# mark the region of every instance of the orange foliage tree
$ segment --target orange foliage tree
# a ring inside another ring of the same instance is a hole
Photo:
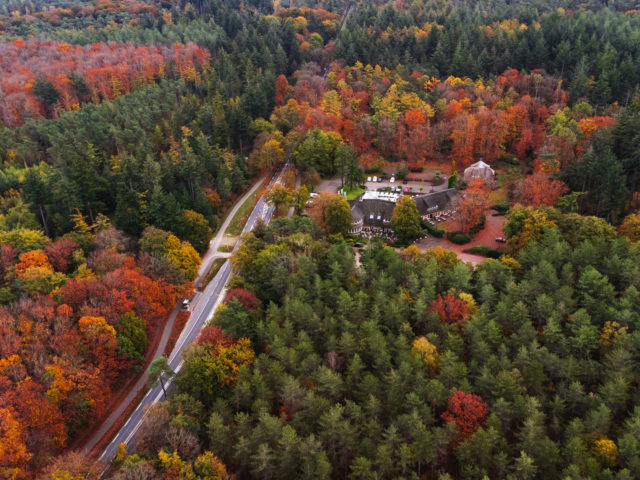
[[[532,206],[536,207],[545,206],[553,206],[560,197],[569,190],[565,183],[542,173],[536,173],[526,177],[520,181],[515,190],[515,195],[517,202],[527,206]]]
[[[459,203],[458,216],[461,231],[467,233],[476,230],[484,224],[485,218],[485,213],[488,207],[489,193],[488,188],[483,179],[476,179],[471,181],[468,187],[463,193]]]
[[[19,41],[0,43],[0,90],[3,94],[3,105],[0,109],[0,118],[7,126],[19,126],[30,116],[56,116],[58,110],[77,110],[82,103],[113,99],[128,92],[137,85],[154,82],[157,76],[164,76],[170,72],[169,67],[174,65],[177,74],[184,80],[196,81],[197,71],[208,62],[208,53],[194,44],[184,44],[144,46],[112,42],[106,43],[96,43],[85,46],[57,42]],[[41,85],[49,85],[47,98],[43,99],[35,88],[37,83]]]

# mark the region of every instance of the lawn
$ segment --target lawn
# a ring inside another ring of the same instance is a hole
[[[230,223],[228,228],[225,233],[228,235],[240,235],[244,226],[246,219],[250,213],[251,209],[260,189],[259,189],[248,198],[240,208]]]
[[[359,187],[350,188],[346,186],[344,188],[347,194],[347,200],[352,200],[356,198],[361,195],[365,191],[364,188],[357,186]]]

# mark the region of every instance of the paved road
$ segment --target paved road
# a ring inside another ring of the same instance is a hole
[[[198,272],[198,277],[194,283],[197,284],[201,277],[206,274],[212,261],[216,258],[227,258],[231,254],[218,252],[221,241],[229,225],[237,212],[245,202],[263,183],[268,173],[257,181],[255,185],[239,200],[228,214],[215,237],[211,240],[209,248],[202,260],[200,268]],[[118,407],[106,419],[83,447],[85,453],[90,452],[109,430],[135,398],[146,386],[148,374],[145,372],[129,392],[125,399],[119,403]],[[179,304],[171,313],[166,323],[159,343],[152,357],[156,358],[164,352],[172,332],[175,319],[180,310]]]
[[[238,211],[249,197],[262,185],[268,174],[267,172],[263,177],[262,176],[251,189],[239,200],[238,200],[233,208],[227,215],[223,223],[220,227],[216,236],[209,242],[209,248],[202,259],[200,267],[198,271],[198,277],[194,283],[196,285],[208,271],[212,262],[219,252],[218,249],[226,231]]]
[[[181,354],[184,348],[195,340],[199,331],[212,316],[217,306],[223,299],[225,286],[231,276],[231,263],[228,259],[204,290],[194,301],[190,317],[175,345],[174,349],[169,358],[169,365],[177,374],[182,366]],[[145,396],[130,416],[125,424],[108,445],[99,458],[106,466],[114,457],[119,444],[124,443],[131,449],[135,434],[145,418],[147,407],[151,404],[163,400],[163,392],[158,382]],[[243,229],[242,234],[246,233],[252,230],[260,219],[269,224],[275,208],[261,197],[252,211]],[[286,163],[279,167],[268,186],[281,182],[282,175],[288,167]],[[217,250],[219,243],[215,238],[211,245]],[[172,380],[164,384],[168,389],[171,385]],[[221,227],[219,235],[223,234],[226,229]],[[234,253],[240,245],[240,240],[234,248]],[[244,197],[238,204],[244,203]],[[230,212],[229,219],[234,216]],[[251,194],[251,190],[246,196]]]
[[[301,184],[301,176],[299,173],[296,177],[295,188],[298,189],[300,188]],[[288,211],[288,216],[290,217],[294,215],[295,211],[295,207],[293,206],[291,206]]]

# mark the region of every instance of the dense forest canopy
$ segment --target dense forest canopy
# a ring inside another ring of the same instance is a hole
[[[410,248],[400,254],[380,243],[360,252],[357,269],[353,250],[344,243],[330,243],[309,219],[280,220],[248,237],[234,264],[237,272],[232,291],[244,290],[242,297],[233,294],[185,356],[185,373],[178,378],[179,390],[168,403],[153,409],[153,417],[141,440],[140,454],[126,459],[117,478],[130,478],[142,471],[169,472],[169,464],[147,456],[150,452],[176,449],[165,428],[183,428],[192,441],[179,444],[173,465],[182,476],[197,470],[201,451],[214,452],[230,471],[242,478],[439,478],[632,478],[638,471],[638,409],[634,407],[638,385],[633,366],[638,360],[638,323],[637,246],[616,237],[612,229],[603,236],[597,219],[550,211],[514,212],[507,227],[511,239],[530,234],[522,229],[522,216],[537,215],[538,232],[513,258],[487,260],[474,270],[443,249],[422,254]],[[230,354],[229,349],[247,348],[239,339],[249,339],[254,353]],[[240,366],[236,374],[226,369],[230,360]]]
[[[122,446],[107,477],[115,480],[328,478],[377,479],[630,479],[640,477],[640,417],[638,365],[640,358],[640,150],[640,1],[303,0],[0,0],[0,479],[98,479],[104,467],[72,449],[104,418],[127,382],[151,362],[154,345],[177,301],[192,294],[201,260],[228,210],[258,177],[287,160],[299,173],[265,194],[281,217],[245,236],[232,259],[233,273],[220,308],[183,355],[184,367],[166,401],[153,404],[133,446]],[[445,233],[419,217],[412,199],[399,200],[390,227],[397,235],[395,246],[351,236],[351,207],[341,195],[322,193],[305,209],[310,193],[325,178],[357,191],[367,177],[391,172],[399,178],[434,172],[433,184],[456,189],[460,197],[460,231],[449,232],[467,239],[484,227],[490,207],[505,214],[501,251],[480,245],[494,257],[473,266],[448,249],[407,247],[417,236],[440,237]],[[463,181],[464,168],[482,159],[498,172],[494,185]]]

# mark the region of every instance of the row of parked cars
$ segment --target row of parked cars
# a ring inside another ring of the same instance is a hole
[[[367,182],[381,182],[383,181],[383,177],[374,176],[372,177],[367,177]],[[395,177],[391,177],[389,181],[391,182],[389,183],[395,183]],[[406,179],[402,181],[403,184],[407,184],[408,182]]]

